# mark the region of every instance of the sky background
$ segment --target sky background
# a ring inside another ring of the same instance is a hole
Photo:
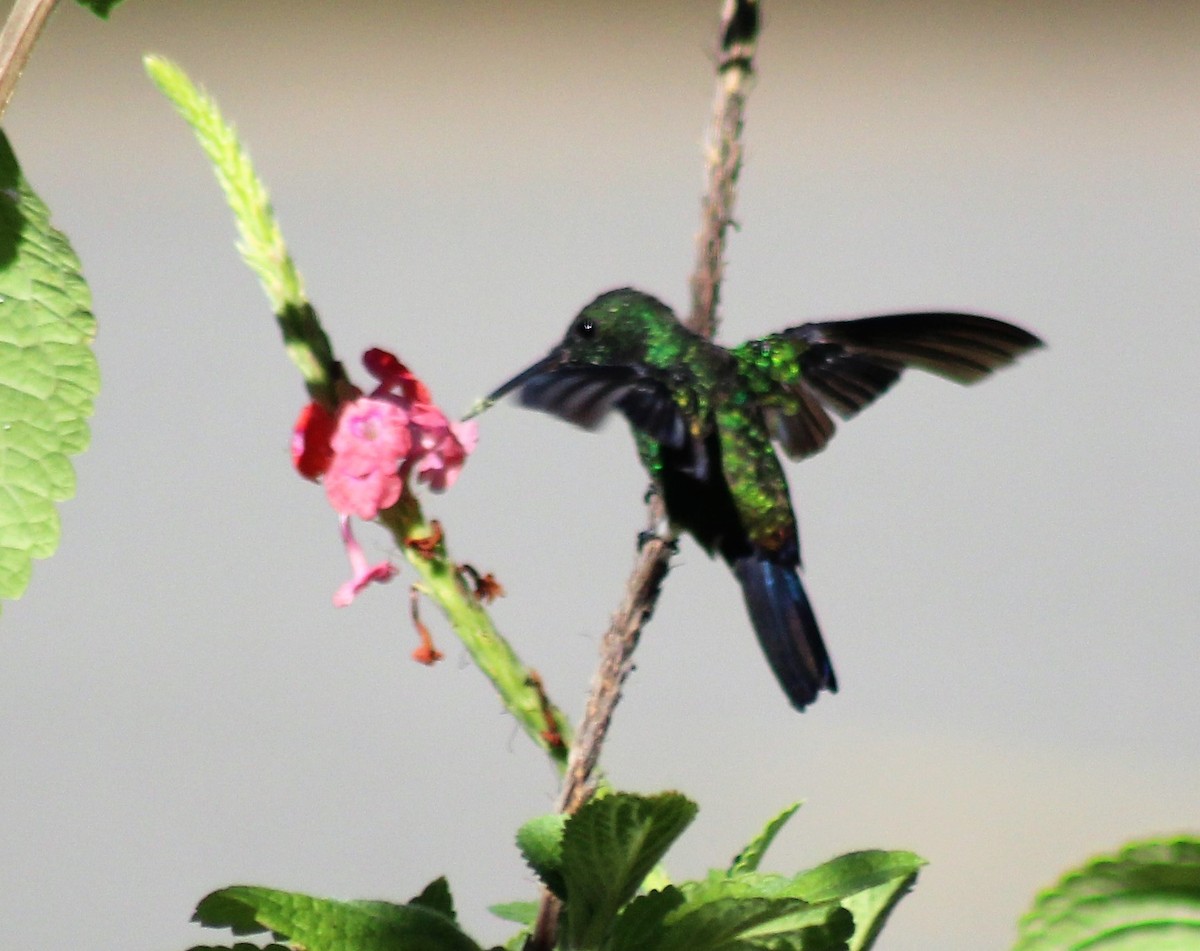
[[[9,946],[162,951],[225,939],[187,923],[196,899],[218,886],[245,881],[334,896],[405,899],[446,873],[466,927],[485,941],[510,933],[484,906],[536,894],[511,840],[519,823],[552,807],[557,782],[430,607],[426,614],[448,659],[432,671],[412,663],[406,572],[339,611],[330,597],[347,572],[324,494],[291,472],[286,446],[303,394],[259,289],[234,252],[232,220],[191,134],[141,74],[142,53],[170,55],[213,92],[250,147],[316,305],[344,360],[376,344],[399,352],[453,413],[540,355],[595,293],[628,283],[685,309],[698,213],[718,2],[247,3],[128,0],[106,25],[64,2],[40,43],[5,120],[17,157],[80,255],[95,297],[103,387],[58,551],[0,620],[0,925]],[[645,637],[604,757],[616,785],[645,793],[676,787],[699,801],[701,814],[668,860],[679,878],[725,863],[770,815],[797,798],[807,801],[768,859],[789,872],[859,847],[912,848],[931,862],[883,935],[883,951],[1005,948],[1033,894],[1067,868],[1132,838],[1198,829],[1200,542],[1198,330],[1200,5],[1189,2],[829,2],[767,2],[719,337],[732,342],[812,319],[927,308],[982,310],[1035,329],[1050,346],[976,389],[911,375],[811,461],[789,466],[811,592],[843,687],[800,716],[788,708],[759,652],[729,572],[685,541]],[[622,423],[593,436],[506,403],[481,419],[482,443],[452,491],[425,504],[446,526],[453,556],[497,574],[510,593],[493,611],[497,623],[573,717],[582,707],[601,635],[633,560],[645,481]],[[360,533],[373,557],[389,554],[386,536],[369,526]]]

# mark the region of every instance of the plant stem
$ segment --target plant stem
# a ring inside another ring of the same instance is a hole
[[[674,548],[673,539],[656,536],[645,542],[627,584],[623,600],[603,638],[600,663],[594,677],[588,702],[576,741],[572,746],[563,785],[557,805],[558,811],[572,814],[590,798],[596,787],[595,771],[601,749],[625,680],[632,670],[632,656],[644,624],[656,603],[660,587],[669,567],[669,558]],[[660,524],[664,514],[661,501],[656,493],[649,505],[651,529]]]
[[[721,28],[721,46],[716,64],[717,85],[707,150],[706,175],[709,187],[702,208],[702,228],[697,240],[697,262],[691,281],[692,305],[688,325],[692,330],[711,338],[716,330],[720,286],[724,268],[724,253],[728,229],[732,223],[737,181],[742,161],[741,133],[743,128],[745,104],[753,82],[753,62],[760,23],[757,0],[725,0]]]
[[[34,44],[58,0],[16,0],[0,35],[0,117],[2,117],[15,90],[16,84],[28,61]]]
[[[390,532],[410,563],[420,574],[427,593],[440,607],[477,666],[492,683],[505,706],[532,740],[545,751],[560,771],[565,768],[567,748],[572,739],[569,721],[549,700],[536,673],[525,667],[508,642],[498,632],[474,593],[468,589],[457,566],[449,559],[439,535],[433,550],[427,552],[410,543],[414,540],[431,538],[432,531],[412,493],[407,491],[398,504],[380,513],[379,520]]]
[[[687,324],[698,333],[711,337],[718,321],[716,315],[726,239],[732,216],[742,152],[740,141],[745,103],[753,77],[753,60],[759,28],[758,0],[724,0],[720,28],[720,45],[716,63],[717,87],[706,164],[708,187],[703,204],[696,268],[691,279],[692,309]],[[595,768],[625,680],[633,666],[632,658],[644,624],[653,611],[675,547],[673,534],[657,535],[642,545],[619,608],[602,640],[600,665],[594,678],[584,718],[571,748],[558,805],[559,811],[572,815],[588,800],[595,788]],[[561,903],[550,891],[544,890],[536,923],[524,951],[551,951],[555,944]],[[649,527],[656,532],[665,520],[665,510],[659,494],[652,490],[648,504]]]

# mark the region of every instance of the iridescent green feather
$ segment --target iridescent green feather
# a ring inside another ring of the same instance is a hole
[[[800,370],[800,356],[810,348],[807,343],[776,334],[748,341],[730,349],[746,388],[761,402],[776,403],[785,398],[786,390],[796,386],[804,374]]]
[[[803,378],[800,358],[810,348],[807,343],[779,335],[770,335],[743,343],[729,351],[735,359],[743,385],[759,404],[765,406],[776,406],[786,413],[797,412],[800,404],[795,391]]]
[[[645,433],[640,430],[634,429],[633,433],[639,456],[644,466],[652,479],[658,480],[661,476],[664,464],[661,444]]]
[[[738,513],[747,534],[752,542],[772,551],[778,551],[795,540],[795,518],[791,505],[785,477],[760,414],[753,405],[743,405],[749,402],[745,393],[739,392],[715,413],[721,451],[721,465]]]

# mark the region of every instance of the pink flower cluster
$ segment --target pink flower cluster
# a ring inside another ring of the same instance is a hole
[[[343,537],[355,576],[335,595],[335,603],[346,604],[368,581],[389,579],[396,569],[388,564],[369,566],[349,529],[349,515],[370,521],[401,498],[410,472],[438,492],[452,486],[468,456],[478,440],[476,423],[450,421],[434,403],[428,388],[391,353],[375,348],[363,355],[364,366],[379,383],[373,392],[345,401],[333,415],[315,402],[305,407],[296,423],[292,444],[293,461],[298,471],[308,479],[322,479],[328,500],[341,517]]]

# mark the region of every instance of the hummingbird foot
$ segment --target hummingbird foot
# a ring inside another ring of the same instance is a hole
[[[663,542],[672,554],[676,554],[678,550],[678,539],[668,532],[665,519],[660,525],[653,529],[646,529],[639,532],[637,536],[637,551],[642,551],[646,545],[655,540]]]

